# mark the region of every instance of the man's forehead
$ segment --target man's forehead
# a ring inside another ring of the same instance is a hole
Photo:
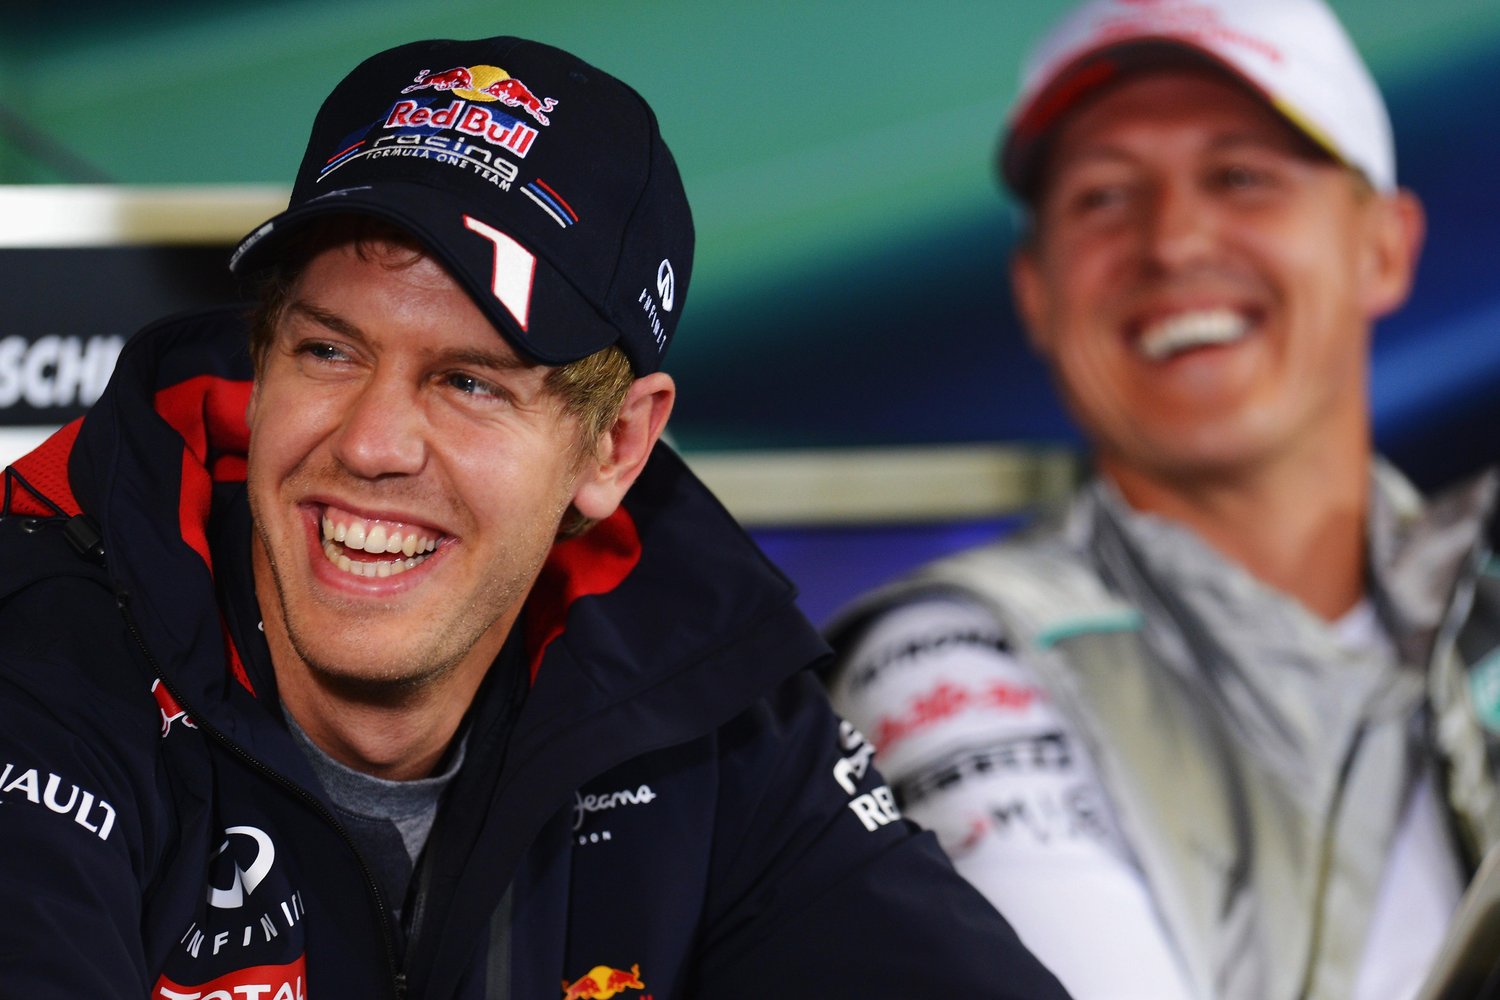
[[[1300,154],[1321,155],[1318,149],[1247,85],[1215,71],[1177,67],[1137,71],[1108,84],[1081,101],[1057,122],[1045,146],[1042,181],[1045,188],[1046,175],[1080,160],[1124,156],[1123,145],[1135,131],[1152,132],[1171,128],[1188,134],[1196,148],[1207,151],[1263,146]]]

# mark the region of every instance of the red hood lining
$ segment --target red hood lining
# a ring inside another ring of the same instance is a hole
[[[640,561],[642,549],[636,524],[624,507],[620,507],[608,518],[595,525],[584,535],[555,543],[538,577],[524,609],[528,660],[533,684],[546,649],[564,630],[566,614],[573,603],[581,597],[610,592],[625,580]]]
[[[198,554],[212,575],[213,569],[207,529],[214,482],[242,482],[245,477],[245,459],[248,449],[248,428],[245,417],[253,383],[246,380],[234,380],[213,376],[198,376],[158,391],[153,401],[157,413],[182,437],[184,444],[180,462],[179,529],[183,540]],[[233,676],[252,696],[256,693],[221,611],[220,624],[226,653]]]
[[[68,460],[82,424],[81,416],[68,423],[44,440],[37,448],[16,460],[12,466],[32,487],[63,510],[67,516],[74,516],[81,512],[68,479]],[[12,490],[6,514],[15,515],[49,517],[56,516],[57,511],[24,489]]]

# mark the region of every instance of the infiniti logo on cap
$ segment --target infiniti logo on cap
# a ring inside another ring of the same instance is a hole
[[[672,267],[668,259],[663,259],[659,266],[657,276],[657,290],[663,311],[669,312],[673,309],[674,299],[675,280]]]

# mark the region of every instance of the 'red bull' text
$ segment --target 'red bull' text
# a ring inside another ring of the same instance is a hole
[[[538,134],[536,130],[506,115],[496,115],[487,108],[461,100],[455,100],[442,109],[422,106],[415,101],[404,100],[393,106],[384,124],[384,128],[424,128],[451,129],[507,149],[519,157],[524,158]]]

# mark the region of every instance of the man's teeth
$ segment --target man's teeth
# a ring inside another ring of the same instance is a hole
[[[1197,347],[1230,343],[1245,335],[1251,326],[1249,320],[1238,312],[1228,307],[1175,314],[1147,328],[1139,338],[1139,349],[1149,360],[1160,360],[1182,351]]]
[[[366,577],[386,577],[406,571],[421,563],[437,547],[437,539],[412,528],[406,531],[388,529],[385,525],[357,520],[335,520],[326,514],[322,520],[323,549],[327,558],[342,571]],[[348,549],[373,554],[389,554],[398,557],[390,560],[368,561],[353,560],[346,553]]]

